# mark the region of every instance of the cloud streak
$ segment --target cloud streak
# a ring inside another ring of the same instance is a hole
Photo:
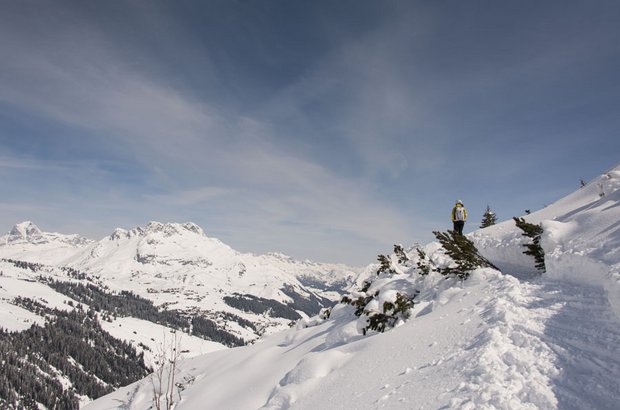
[[[289,244],[283,249],[301,257],[310,245],[304,238],[304,233],[312,232],[313,239],[328,243],[334,240],[355,242],[355,238],[375,244],[406,236],[404,219],[398,210],[376,195],[375,187],[360,178],[344,178],[282,141],[276,130],[277,113],[267,112],[255,117],[220,111],[209,101],[185,94],[143,71],[132,69],[130,62],[118,58],[119,54],[100,33],[80,24],[80,37],[65,43],[66,31],[51,31],[33,51],[32,40],[12,45],[15,54],[11,64],[4,65],[1,102],[15,109],[61,125],[76,134],[72,144],[103,145],[121,161],[134,161],[150,179],[149,190],[140,189],[135,196],[126,197],[132,187],[104,172],[104,163],[86,164],[77,159],[60,166],[46,160],[4,158],[2,166],[43,174],[54,168],[57,176],[87,172],[92,175],[89,189],[72,192],[73,200],[108,209],[105,217],[115,221],[132,218],[110,218],[110,211],[136,215],[142,209],[145,215],[161,214],[180,218],[197,215],[202,207],[208,215],[202,221],[214,230],[228,233],[232,242],[238,241],[238,232],[245,232],[244,247],[263,251],[274,246],[247,240],[250,231],[256,236],[281,237],[280,244]],[[66,190],[66,184],[54,183],[47,195],[57,201],[56,206],[77,211],[70,199],[58,200],[59,195],[51,190]],[[45,51],[49,46],[55,50],[54,56]],[[309,92],[308,85],[303,85],[301,92]],[[290,98],[299,100],[298,90]],[[320,259],[320,252],[311,255]]]

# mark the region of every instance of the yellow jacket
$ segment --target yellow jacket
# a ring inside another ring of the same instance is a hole
[[[452,221],[466,221],[467,217],[467,212],[465,208],[462,204],[457,203],[453,209],[452,212]],[[459,209],[457,211],[457,208],[461,208]]]

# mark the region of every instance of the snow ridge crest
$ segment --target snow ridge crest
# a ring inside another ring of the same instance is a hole
[[[202,228],[193,222],[179,223],[163,223],[155,221],[149,221],[146,225],[137,227],[127,230],[120,228],[116,228],[110,236],[111,239],[116,240],[121,238],[142,237],[154,234],[160,234],[166,237],[170,237],[178,235],[194,234],[201,236],[206,236]]]

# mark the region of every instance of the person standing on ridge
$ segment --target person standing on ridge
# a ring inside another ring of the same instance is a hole
[[[455,205],[452,211],[452,219],[454,227],[454,230],[457,234],[462,235],[465,222],[467,218],[467,212],[461,200],[457,200]]]

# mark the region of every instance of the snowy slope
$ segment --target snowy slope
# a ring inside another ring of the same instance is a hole
[[[39,281],[40,274],[55,280],[71,282],[79,282],[60,269],[52,266],[41,266],[41,270],[34,272],[26,268],[17,267],[12,263],[0,260],[0,327],[8,331],[19,331],[27,329],[33,324],[44,325],[45,318],[15,304],[14,300],[19,297],[28,298],[36,301],[51,309],[57,309],[67,311],[73,310],[79,302],[65,295],[54,290],[43,281]],[[116,338],[130,342],[135,347],[140,349],[140,343],[148,348],[145,352],[145,358],[148,366],[152,364],[152,352],[155,352],[162,341],[172,330],[163,326],[143,320],[130,317],[118,317],[110,322],[101,319],[102,328]],[[221,344],[188,335],[183,335],[183,348],[187,350],[187,357],[227,348]]]
[[[63,302],[71,299],[52,291],[49,287],[35,281],[22,273],[18,271],[14,271],[5,263],[0,263],[0,267],[2,274],[0,277],[0,327],[9,331],[21,331],[27,329],[33,324],[43,325],[44,318],[13,303],[14,298],[21,296],[26,296],[38,301],[45,300],[50,308],[67,308]]]
[[[427,276],[420,275],[415,263],[401,265],[402,274],[378,276],[364,295],[378,293],[375,299],[379,302],[399,292],[411,294],[418,290],[411,318],[385,333],[361,335],[360,330],[367,322],[353,314],[353,306],[338,304],[327,321],[317,317],[299,323],[297,328],[273,335],[252,346],[213,353],[181,363],[177,379],[190,380],[185,386],[174,409],[288,409],[377,409],[435,409],[439,408],[484,409],[558,408],[565,409],[617,409],[620,395],[620,322],[618,289],[620,228],[620,166],[578,191],[527,217],[533,223],[541,222],[545,230],[543,241],[548,272],[542,275],[534,274],[533,260],[522,254],[524,240],[511,220],[471,234],[482,253],[508,274],[488,268],[476,269],[465,282],[433,273]],[[91,403],[87,409],[144,409],[152,405],[152,387],[146,379]],[[437,243],[423,247],[429,258],[439,265],[450,263]],[[417,253],[410,249],[408,256],[415,262]]]
[[[620,316],[620,238],[620,166],[617,166],[580,189],[543,209],[526,216],[525,220],[532,223],[542,223],[544,230],[542,245],[546,254],[547,277],[588,284],[599,281],[610,295],[609,300],[615,310],[616,315]],[[523,255],[517,245],[524,242],[521,232],[515,229],[515,223],[511,220],[473,233],[473,239],[483,255],[490,259],[505,272],[523,273],[535,271],[529,256]]]

